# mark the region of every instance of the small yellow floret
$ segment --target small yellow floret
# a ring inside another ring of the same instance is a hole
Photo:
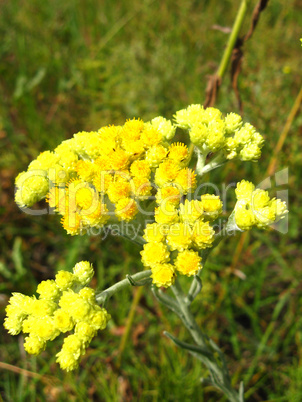
[[[180,217],[182,221],[191,224],[191,225],[195,223],[195,221],[201,217],[203,213],[203,203],[197,200],[193,200],[189,201],[190,200],[186,199],[185,202],[180,204]]]
[[[174,137],[176,128],[171,122],[171,121],[160,116],[151,120],[150,124],[162,134],[163,138],[167,140],[171,140]]]
[[[57,309],[54,313],[53,320],[54,318],[54,324],[55,328],[59,330],[60,332],[64,333],[72,330],[74,326],[74,322],[68,312],[62,309]]]
[[[115,208],[116,206],[115,213],[119,220],[130,221],[134,218],[138,211],[137,205],[134,199],[130,198],[122,198],[116,203]]]
[[[168,261],[170,257],[170,254],[167,248],[167,246],[160,242],[152,242],[154,243],[149,243],[145,244],[143,250],[141,251],[142,261],[145,266],[150,267],[151,267],[157,264],[163,263]]]
[[[81,160],[77,163],[76,167],[76,171],[78,175],[83,182],[92,182],[93,179],[95,174],[96,174],[97,168],[94,162]]]
[[[137,160],[133,162],[130,167],[130,171],[133,176],[141,178],[149,178],[151,173],[151,170],[149,165],[147,161],[145,160]]]
[[[158,287],[165,287],[165,288],[169,287],[174,284],[175,278],[175,270],[172,264],[167,263],[165,264],[158,264],[152,267],[152,274],[151,276],[153,280],[153,284],[154,284]]]
[[[209,222],[205,222],[200,219],[194,224],[193,231],[193,241],[198,248],[201,249],[211,247],[214,240],[215,231],[213,229],[210,225]]]
[[[174,180],[180,170],[180,168],[178,164],[171,160],[167,160],[163,162],[162,162],[156,170],[155,175],[155,184],[161,187],[165,186],[168,183]]]
[[[243,201],[241,201],[241,203],[236,206],[235,213],[235,221],[238,227],[242,230],[250,230],[256,223],[255,215],[254,214],[251,208],[250,204],[247,203]]]
[[[162,136],[161,132],[157,130],[151,126],[151,127],[146,126],[143,131],[141,135],[141,139],[144,144],[145,147],[148,148],[153,147],[151,146],[158,145],[162,140]]]
[[[46,346],[46,342],[39,337],[35,335],[32,334],[25,338],[24,347],[25,351],[30,354],[37,355],[42,352],[45,348]]]
[[[203,121],[204,111],[203,107],[201,105],[197,104],[193,104],[184,109],[177,111],[174,117],[178,126],[182,128],[187,129],[191,127],[195,124],[201,121]]]
[[[145,160],[147,161],[150,166],[154,168],[159,166],[160,163],[164,160],[166,156],[168,151],[167,150],[164,146],[160,145],[157,145],[153,146],[146,151],[146,156]]]
[[[63,291],[69,289],[73,284],[76,279],[74,275],[70,272],[62,270],[56,274],[55,279],[56,284],[61,291]]]
[[[55,281],[53,280],[45,280],[40,283],[37,288],[37,293],[40,294],[40,299],[44,299],[53,300],[59,297],[60,293],[60,291]]]
[[[171,224],[167,237],[167,242],[172,250],[175,250],[182,251],[186,249],[191,245],[192,241],[192,230],[188,224],[184,223],[176,223],[172,225]]]
[[[236,196],[238,200],[244,200],[248,202],[251,202],[252,196],[252,192],[253,192],[255,188],[254,184],[248,181],[244,180],[240,181],[242,182],[237,183],[237,186],[235,190]]]
[[[209,194],[205,194],[201,196],[201,201],[204,212],[204,214],[207,219],[211,219],[213,220],[215,219],[221,214],[223,205],[221,200],[220,200],[219,196],[217,196]]]
[[[62,225],[68,234],[72,235],[76,235],[79,234],[81,226],[81,220],[82,220],[80,215],[74,212],[75,213],[66,213],[61,220]]]
[[[174,180],[174,184],[175,182],[179,187],[183,194],[188,194],[186,193],[190,192],[196,188],[196,176],[195,172],[191,169],[187,168],[184,168],[179,172]]]
[[[81,261],[74,266],[73,271],[74,276],[75,280],[81,284],[82,286],[86,286],[91,280],[94,274],[94,271],[92,265],[87,261]]]
[[[189,152],[188,151],[188,147],[184,144],[179,142],[171,145],[168,152],[168,158],[182,165],[186,165],[188,161]]]
[[[178,186],[169,185],[158,189],[156,196],[156,200],[158,204],[163,206],[164,207],[166,203],[169,203],[175,206],[179,206],[180,200],[182,196],[183,195],[178,187]]]
[[[151,243],[154,242],[161,242],[164,240],[164,236],[162,228],[162,226],[157,223],[153,223],[151,224],[147,224],[147,225],[144,231],[144,236],[143,236],[146,241]]]
[[[178,211],[175,207],[175,206],[170,203],[163,203],[160,207],[156,208],[155,209],[155,220],[158,224],[162,224],[166,225],[167,224],[171,224],[176,222],[179,221]]]
[[[110,184],[107,191],[108,196],[111,202],[115,203],[119,201],[122,198],[128,198],[131,193],[131,183],[127,180],[125,178],[116,176],[116,177]]]
[[[153,188],[151,183],[147,178],[141,177],[134,177],[131,182],[132,188],[132,189],[134,196],[142,200],[146,199],[147,198],[151,195],[152,189]]]
[[[185,250],[181,252],[179,252],[175,262],[175,265],[178,271],[182,274],[189,276],[196,275],[198,271],[202,268],[201,262],[201,258],[198,254],[198,253],[191,250]]]

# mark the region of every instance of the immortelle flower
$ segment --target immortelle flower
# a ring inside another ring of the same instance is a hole
[[[237,204],[222,230],[215,232],[214,227],[222,214],[223,204],[219,195],[206,193],[199,195],[200,177],[231,159],[255,162],[260,156],[264,140],[251,124],[243,122],[241,117],[233,112],[224,116],[219,110],[212,107],[205,109],[200,105],[191,105],[175,113],[175,124],[162,117],[157,117],[146,123],[139,119],[128,120],[121,126],[106,126],[97,131],[76,133],[70,140],[64,141],[54,150],[41,153],[16,179],[15,199],[20,208],[29,207],[44,198],[52,210],[61,215],[61,222],[68,235],[92,234],[92,229],[101,229],[107,224],[109,232],[116,225],[121,229],[130,223],[136,235],[135,241],[144,247],[140,253],[144,271],[132,275],[148,282],[152,279],[155,295],[173,311],[178,313],[189,330],[194,330],[194,340],[197,333],[188,312],[188,306],[196,296],[201,287],[199,276],[211,248],[232,230],[248,230],[255,226],[264,229],[285,216],[287,212],[286,204],[278,199],[271,199],[266,191],[257,188],[250,182],[243,180],[236,187]],[[90,262],[82,261],[74,265],[73,272],[59,271],[53,280],[42,281],[37,288],[38,297],[14,293],[6,309],[5,328],[13,335],[25,333],[24,349],[29,353],[38,354],[44,350],[47,343],[61,334],[66,334],[62,347],[56,356],[61,368],[68,371],[76,369],[83,354],[97,332],[106,328],[110,316],[102,306],[112,294],[129,282],[136,285],[132,276],[112,286],[96,296],[94,290],[88,286],[94,273]],[[171,143],[177,127],[187,130],[190,146],[180,142]],[[186,298],[177,280],[178,275],[194,278]],[[209,348],[206,355],[210,365],[210,370],[220,373],[224,364],[215,365],[216,358]],[[175,299],[155,289],[161,287],[168,288],[175,284],[172,288]],[[224,374],[216,377],[223,378],[225,389],[229,389],[228,376]]]
[[[72,273],[67,271],[58,271],[55,280],[42,281],[37,287],[38,299],[34,296],[30,297],[19,293],[13,294],[6,309],[6,316],[4,325],[10,334],[15,335],[21,332],[27,334],[24,344],[25,350],[31,354],[39,354],[45,349],[47,342],[52,340],[61,334],[74,330],[74,333],[66,337],[61,350],[57,355],[57,361],[64,370],[69,371],[77,368],[81,357],[98,331],[105,329],[110,316],[105,309],[99,306],[96,302],[94,289],[85,286],[91,281],[94,272],[90,263],[85,260],[76,264]]]
[[[162,117],[157,117],[146,123],[139,119],[128,120],[121,126],[110,125],[93,132],[80,132],[51,151],[42,152],[16,180],[16,201],[20,207],[29,207],[44,197],[51,208],[61,216],[61,222],[68,235],[91,234],[93,229],[101,229],[106,226],[130,224],[135,228],[140,228],[141,240],[146,242],[141,253],[142,264],[152,270],[153,283],[157,286],[170,286],[178,273],[190,276],[202,269],[202,261],[195,256],[213,245],[216,236],[212,223],[221,216],[223,205],[219,196],[214,194],[202,194],[196,198],[195,192],[201,176],[206,172],[230,159],[257,160],[260,156],[264,140],[251,124],[243,122],[239,115],[231,112],[225,116],[217,109],[212,107],[205,109],[200,105],[191,105],[175,113],[175,124]],[[266,192],[255,189],[251,182],[242,181],[236,190],[238,201],[234,212],[238,230],[247,230],[254,226],[263,228],[285,215],[287,206],[279,200],[270,200]],[[172,142],[177,127],[187,130],[191,143],[190,147],[181,142]],[[60,273],[55,280],[59,289],[63,291],[73,285],[67,273]],[[184,256],[188,256],[188,269],[183,266]],[[208,165],[204,164],[209,154],[214,154]],[[49,289],[55,294],[55,285],[48,283]],[[193,161],[196,154],[197,160],[196,169]]]

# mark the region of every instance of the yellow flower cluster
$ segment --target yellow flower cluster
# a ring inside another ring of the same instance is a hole
[[[243,180],[237,184],[236,192],[237,202],[235,208],[235,221],[238,227],[242,230],[249,230],[254,226],[261,228],[266,228],[271,224],[281,219],[286,215],[287,211],[286,203],[277,198],[270,199],[268,192],[261,189],[256,189],[253,183]]]
[[[159,204],[155,211],[155,223],[147,224],[144,234],[144,238],[147,242],[141,252],[142,260],[145,267],[151,268],[153,283],[159,287],[168,287],[173,284],[177,273],[189,276],[195,275],[202,268],[201,259],[198,253],[198,250],[207,248],[212,246],[215,233],[209,221],[217,218],[222,210],[222,203],[218,196],[206,194],[202,196],[200,201],[187,199],[177,206],[173,195],[170,199],[158,200]]]
[[[37,288],[38,300],[35,296],[31,297],[18,293],[13,294],[6,309],[7,316],[4,325],[11,335],[16,335],[22,331],[29,336],[25,337],[24,348],[29,354],[38,354],[45,349],[47,341],[55,339],[58,335],[74,330],[74,333],[66,337],[61,350],[57,355],[57,361],[64,370],[69,371],[78,368],[79,359],[83,354],[98,330],[105,329],[110,316],[105,309],[96,304],[94,289],[85,286],[90,282],[94,272],[89,262],[83,261],[76,264],[73,269],[73,273],[65,271],[58,271],[55,280],[42,281]]]
[[[16,201],[20,207],[29,207],[44,197],[51,207],[62,216],[62,225],[70,235],[77,235],[86,227],[101,227],[110,220],[131,221],[138,212],[137,202],[151,196],[153,186],[150,180],[155,169],[167,158],[171,164],[178,164],[185,166],[187,159],[187,148],[181,144],[169,147],[165,140],[172,140],[176,129],[171,122],[159,116],[147,124],[140,120],[129,120],[122,126],[109,126],[101,128],[98,132],[80,132],[71,139],[63,142],[52,152],[48,151],[41,153],[38,158],[30,164],[27,171],[20,174],[16,180],[17,191],[15,197]],[[172,179],[177,183],[186,185],[187,171],[181,170],[178,165]],[[165,174],[165,170],[162,166],[159,170]],[[159,181],[165,178],[159,173]]]
[[[243,124],[241,117],[234,113],[227,114],[224,119],[222,113],[217,109],[210,107],[205,109],[200,105],[191,105],[179,111],[175,115],[175,119],[178,126],[188,130],[192,143],[196,145],[201,151],[205,155],[211,152],[216,152],[221,151],[226,159],[231,159],[238,158],[244,161],[255,161],[259,159],[261,155],[261,149],[264,142],[263,138],[250,123]]]

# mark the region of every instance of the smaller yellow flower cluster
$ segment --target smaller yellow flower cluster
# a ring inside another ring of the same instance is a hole
[[[176,272],[189,276],[195,275],[202,267],[201,260],[198,251],[212,246],[215,233],[209,221],[217,218],[220,214],[222,210],[222,203],[218,196],[206,194],[202,196],[200,201],[196,200],[190,201],[187,199],[177,207],[172,197],[172,203],[164,199],[155,211],[155,222],[151,224],[147,224],[144,234],[144,238],[147,242],[144,247],[141,253],[143,263],[145,267],[151,268],[153,283],[157,286],[169,287],[173,284],[176,277]]]
[[[220,110],[210,107],[205,109],[200,105],[191,105],[177,112],[174,117],[178,126],[185,129],[189,130],[190,140],[206,155],[210,152],[217,152],[221,150],[227,159],[231,159],[238,158],[244,161],[254,161],[259,159],[261,155],[261,150],[264,141],[262,136],[256,132],[255,128],[247,122],[244,126],[241,117],[234,113],[229,113],[224,119]]]
[[[55,339],[58,335],[74,330],[74,333],[66,337],[61,350],[57,355],[57,361],[64,370],[69,371],[77,368],[80,356],[84,354],[87,347],[98,330],[105,329],[110,316],[106,310],[96,304],[94,289],[85,286],[90,282],[94,273],[92,266],[88,262],[82,261],[75,265],[73,272],[59,271],[55,280],[42,281],[37,288],[38,300],[35,296],[31,297],[18,293],[13,294],[6,309],[7,316],[4,325],[11,335],[16,335],[22,331],[29,335],[25,338],[24,347],[29,354],[38,354],[45,349],[47,341]]]
[[[243,180],[237,184],[236,192],[237,202],[235,208],[235,221],[238,227],[242,230],[249,230],[254,226],[265,229],[271,224],[281,219],[286,215],[287,211],[286,203],[277,198],[270,199],[268,192],[261,189],[256,189],[253,183]]]

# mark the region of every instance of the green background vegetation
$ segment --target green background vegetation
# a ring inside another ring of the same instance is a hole
[[[57,269],[71,269],[75,262],[88,258],[94,265],[97,274],[92,286],[104,288],[141,268],[139,248],[120,239],[81,238],[66,236],[56,216],[30,216],[21,212],[13,202],[14,178],[42,151],[50,149],[80,130],[89,131],[110,123],[119,124],[134,116],[147,120],[158,115],[171,118],[175,111],[189,104],[204,102],[207,76],[216,70],[224,50],[228,35],[216,29],[212,25],[231,26],[240,2],[231,0],[103,1],[92,0],[38,1],[5,0],[0,2],[0,112],[1,181],[0,210],[1,227],[0,284],[1,321],[10,292],[16,291],[31,295],[40,281],[54,276]],[[256,230],[243,237],[238,236],[223,242],[212,254],[203,273],[204,289],[193,305],[199,324],[225,351],[235,385],[244,379],[247,401],[302,401],[302,337],[301,330],[302,280],[299,219],[302,146],[301,115],[294,119],[282,150],[277,156],[277,171],[289,167],[289,213],[289,229],[287,235]],[[0,351],[0,386],[3,399],[9,401],[131,401],[224,401],[223,397],[212,389],[202,387],[199,379],[207,374],[205,368],[161,335],[164,329],[185,340],[189,338],[177,319],[155,301],[147,290],[137,306],[130,339],[118,365],[118,350],[135,290],[126,289],[110,301],[110,311],[113,318],[107,330],[94,339],[77,373],[63,373],[54,361],[63,339],[55,340],[38,358],[26,356],[22,348],[22,337],[11,337],[2,328]],[[299,1],[271,0],[263,13],[253,36],[244,46],[245,53],[239,85],[244,107],[244,118],[256,126],[267,141],[259,164],[232,162],[205,178],[216,183],[229,183],[246,178],[258,183],[264,178],[278,140],[300,88],[302,10]],[[225,113],[238,110],[236,99],[226,74],[215,106]],[[241,33],[246,33],[255,1],[251,2]]]

